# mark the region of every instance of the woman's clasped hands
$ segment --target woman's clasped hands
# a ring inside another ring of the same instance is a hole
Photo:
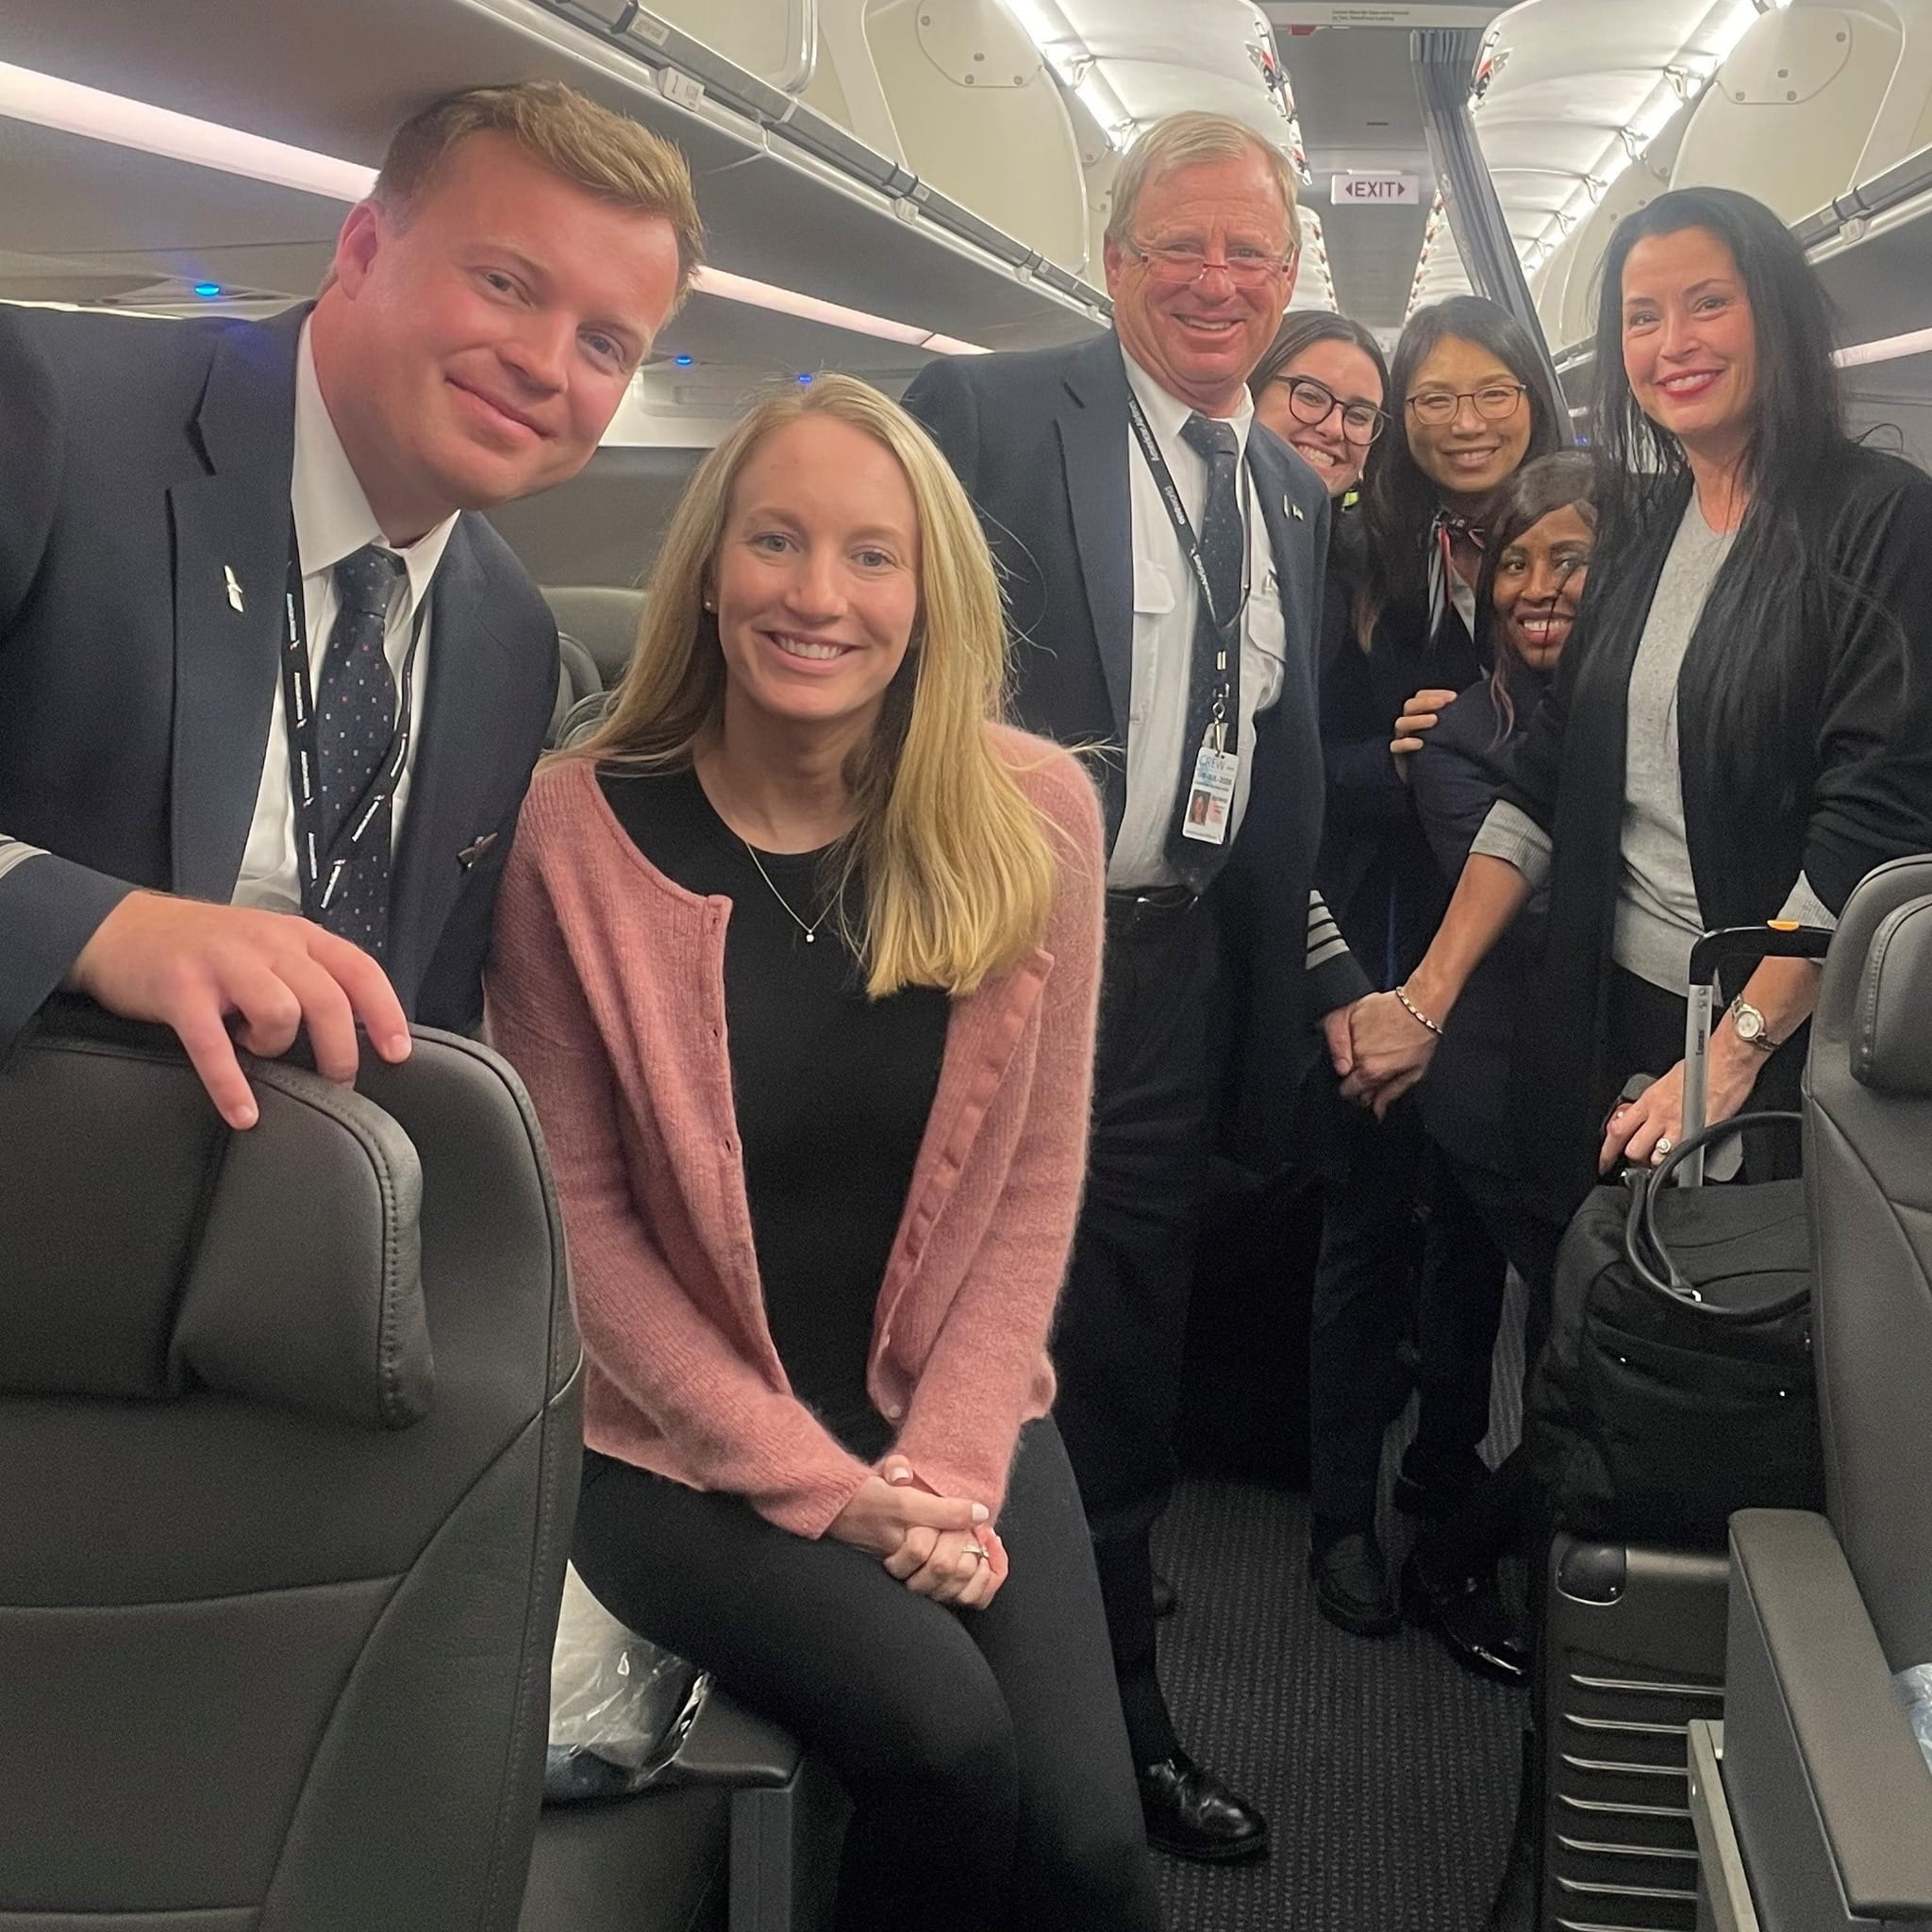
[[[909,1465],[899,1457],[888,1457],[866,1480],[828,1527],[828,1534],[879,1558],[888,1572],[917,1593],[960,1608],[983,1608],[991,1601],[1008,1575],[1008,1557],[984,1505],[965,1499],[940,1496],[920,1486]]]

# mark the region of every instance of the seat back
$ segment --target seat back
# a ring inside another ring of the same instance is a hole
[[[251,1065],[261,1122],[242,1136],[224,1128],[172,1040],[78,1009],[23,1044],[0,1074],[0,1926],[17,1932],[112,1924],[118,1932],[499,1932],[515,1924],[539,1801],[552,1641],[576,1487],[579,1353],[569,1312],[561,1233],[532,1113],[513,1074],[483,1046],[421,1030],[406,1065],[368,1067],[353,1093],[285,1062]]]
[[[557,746],[564,722],[576,706],[603,690],[601,673],[589,649],[569,633],[560,631],[558,638],[559,658],[558,691],[545,741],[546,749]]]
[[[602,689],[615,688],[634,650],[647,595],[643,590],[603,586],[545,587],[542,591],[559,630],[583,646],[594,663]]]
[[[1932,857],[1893,860],[1871,874],[1849,900],[1824,974],[1807,1074],[1806,1163],[1814,1260],[1816,1341],[1829,1513],[1892,1670],[1932,1659]]]

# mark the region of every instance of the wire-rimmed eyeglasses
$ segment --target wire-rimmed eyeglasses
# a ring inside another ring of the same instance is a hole
[[[1473,391],[1455,392],[1444,390],[1430,390],[1407,397],[1407,406],[1418,421],[1435,427],[1454,423],[1463,401],[1470,401],[1483,421],[1499,422],[1514,414],[1527,392],[1527,386],[1520,382],[1498,382],[1489,383]]]
[[[1146,245],[1129,240],[1124,245],[1144,263],[1151,280],[1167,287],[1190,287],[1211,270],[1222,271],[1238,288],[1256,288],[1285,273],[1296,258],[1292,250],[1285,258],[1246,243],[1229,243],[1222,260],[1211,259],[1202,249],[1193,246]]]

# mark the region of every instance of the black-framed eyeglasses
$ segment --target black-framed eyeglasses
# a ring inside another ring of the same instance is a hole
[[[1407,397],[1407,406],[1420,423],[1440,427],[1455,422],[1463,400],[1471,401],[1482,420],[1492,422],[1504,421],[1515,413],[1527,392],[1527,385],[1516,382],[1492,382],[1473,391],[1456,392],[1431,390]]]
[[[1358,446],[1367,447],[1383,432],[1389,419],[1383,410],[1361,400],[1344,401],[1321,382],[1308,376],[1284,378],[1290,409],[1298,421],[1310,427],[1320,427],[1339,409],[1345,440]]]
[[[1212,269],[1224,272],[1238,288],[1256,288],[1285,273],[1296,258],[1292,250],[1285,258],[1247,244],[1230,243],[1224,251],[1224,259],[1213,260],[1200,248],[1189,246],[1145,245],[1130,240],[1124,245],[1145,264],[1150,279],[1166,287],[1189,287]]]

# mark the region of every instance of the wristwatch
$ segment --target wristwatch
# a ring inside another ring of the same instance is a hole
[[[1732,1001],[1729,1011],[1734,1028],[1739,1038],[1758,1050],[1768,1054],[1774,1051],[1782,1043],[1770,1038],[1767,1022],[1761,1011],[1740,996]]]

